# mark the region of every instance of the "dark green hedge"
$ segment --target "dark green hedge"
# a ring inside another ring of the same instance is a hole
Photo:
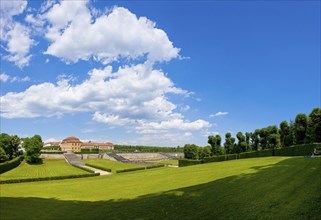
[[[88,166],[98,169],[103,170],[108,172],[112,172],[113,171],[109,168],[107,168],[95,165],[85,163],[87,164],[84,165]]]
[[[20,165],[21,162],[24,158],[25,157],[21,155],[21,156],[15,158],[9,161],[7,161],[3,163],[0,164],[0,174],[8,171]]]
[[[75,164],[70,164],[73,166],[77,168],[81,169],[90,173],[94,173],[96,172],[88,168],[80,166]]]
[[[45,181],[52,180],[59,180],[63,179],[78,178],[89,177],[98,176],[101,174],[97,173],[90,173],[92,174],[88,174],[70,175],[64,176],[46,177],[34,178],[22,179],[4,180],[0,180],[0,184],[20,183],[25,182]]]
[[[83,150],[82,148],[80,152],[76,152],[78,153],[83,154],[98,154],[99,153],[99,149],[96,148],[92,149],[84,148]]]
[[[146,169],[150,169],[163,167],[166,165],[163,164],[158,164],[154,165],[150,165],[146,167]]]
[[[320,148],[321,146],[321,144],[315,143],[314,144],[310,144],[296,145],[291,147],[283,148],[275,150],[275,156],[301,156],[312,155],[314,148]]]
[[[179,167],[189,166],[191,165],[195,165],[203,163],[203,161],[199,160],[182,159],[181,159],[180,158],[178,165],[179,163]]]
[[[238,154],[228,154],[230,155],[226,155],[226,160],[233,160],[238,159]]]
[[[135,168],[131,168],[122,170],[116,170],[116,173],[130,172],[133,171],[141,170],[145,170],[145,167],[139,167]]]

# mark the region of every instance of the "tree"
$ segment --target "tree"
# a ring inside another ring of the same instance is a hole
[[[235,138],[234,138],[230,135],[232,134],[228,132],[228,133],[225,134],[225,144],[224,142],[225,153],[228,154],[234,153],[234,146]]]
[[[293,135],[291,129],[287,121],[282,121],[280,124],[280,139],[281,147],[288,147],[292,145],[293,145]]]
[[[250,138],[251,140],[252,133],[247,132],[245,133],[246,141],[246,145],[247,143],[246,150],[247,151],[252,151],[252,147],[250,143]]]
[[[5,151],[5,155],[6,153],[8,159],[6,160],[10,160],[20,155],[21,155],[21,153],[19,149],[20,142],[21,142],[19,137],[17,135],[13,135],[11,136],[5,133],[1,133],[0,136],[0,147]]]
[[[314,108],[310,114],[309,113],[306,135],[305,143],[308,143],[321,142],[321,108]]]
[[[238,153],[245,152],[246,150],[246,146],[247,146],[246,142],[246,138],[245,137],[242,133],[243,132],[238,132],[236,136],[238,140],[238,143],[236,149],[236,153]]]
[[[198,159],[198,146],[197,146],[193,144],[186,144],[184,147],[184,155],[186,159]]]
[[[25,148],[26,152],[26,161],[29,163],[37,163],[41,162],[40,156],[40,152],[43,146],[43,143],[40,135],[35,135],[31,138],[24,138],[23,143],[23,147]]]
[[[2,163],[8,160],[9,160],[9,156],[8,156],[5,151],[1,146],[0,149],[0,163]]]
[[[308,123],[308,119],[306,115],[306,114],[299,113],[301,114],[297,114],[296,119],[295,117],[294,129],[296,144],[303,144],[305,140],[306,136],[307,125]]]
[[[267,147],[270,149],[275,149],[279,147],[280,145],[280,137],[279,130],[277,126],[268,126],[267,129]]]
[[[257,129],[252,133],[251,137],[252,149],[253,150],[257,151],[259,147],[260,139],[259,135],[260,131],[261,130]]]
[[[208,142],[211,146],[211,149],[212,155],[219,155],[221,152],[221,139],[220,135],[216,134],[218,135],[212,136],[208,136]]]
[[[199,147],[199,159],[202,159],[206,157],[210,157],[211,155],[211,147],[209,146],[204,146],[206,147],[201,148],[203,147]]]

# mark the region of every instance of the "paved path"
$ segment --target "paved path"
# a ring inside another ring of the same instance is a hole
[[[108,175],[113,173],[109,172],[98,169],[88,166],[84,166],[86,165],[82,166],[83,167],[84,167],[91,170],[95,171],[95,173],[100,173],[101,177],[103,175]]]

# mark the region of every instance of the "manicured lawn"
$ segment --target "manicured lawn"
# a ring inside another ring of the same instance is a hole
[[[87,178],[1,185],[1,218],[6,219],[140,219],[320,219],[321,207],[321,157],[311,159],[300,157],[266,157],[228,161],[198,165],[180,168],[168,168],[145,170],[108,176]]]
[[[24,161],[16,168],[13,169],[0,175],[1,180],[16,179],[20,179],[33,178],[42,177],[65,176],[75,174],[87,174],[88,172],[82,170],[77,168],[70,165],[63,159],[43,159],[43,163],[42,164],[32,165],[29,164]]]
[[[108,160],[102,159],[87,159],[83,161],[87,164],[89,164],[111,169],[113,174],[114,172],[115,174],[116,170],[121,170],[140,167],[145,167],[145,165],[139,164],[127,164],[125,163]]]

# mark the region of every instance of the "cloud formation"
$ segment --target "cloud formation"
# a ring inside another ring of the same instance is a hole
[[[217,113],[209,115],[209,118],[213,118],[214,117],[227,115],[230,113],[226,112],[217,112]]]
[[[167,35],[163,30],[156,28],[156,24],[145,17],[139,17],[122,7],[114,7],[109,14],[104,14],[98,17],[93,16],[87,6],[88,1],[63,1],[54,5],[44,16],[44,17],[49,24],[45,36],[51,43],[45,52],[45,54],[56,56],[65,61],[74,63],[80,60],[87,60],[91,58],[106,64],[121,58],[129,59],[135,59],[147,56],[147,60],[151,62],[160,61],[168,61],[174,58],[178,57],[179,49],[174,47]]]

